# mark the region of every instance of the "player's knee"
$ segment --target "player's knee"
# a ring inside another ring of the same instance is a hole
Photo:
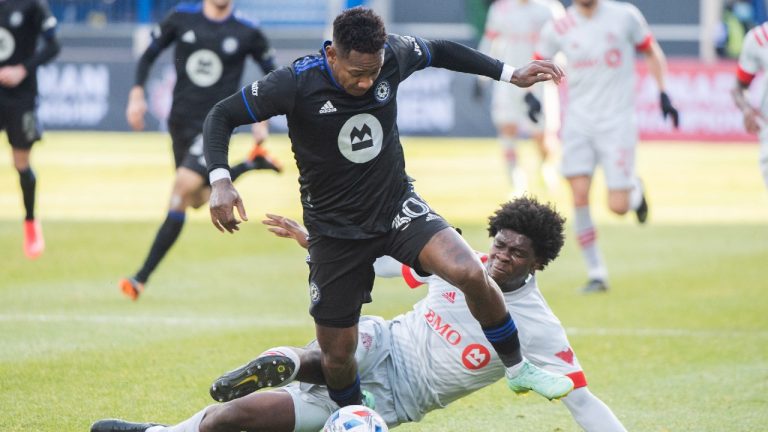
[[[615,201],[609,201],[609,209],[614,213],[618,215],[622,215],[626,214],[629,210],[629,203],[625,201]]]
[[[173,192],[169,201],[169,211],[184,212],[189,205],[189,197]]]

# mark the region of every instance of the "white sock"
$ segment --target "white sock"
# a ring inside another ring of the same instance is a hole
[[[507,367],[506,368],[506,376],[510,378],[516,377],[520,372],[522,368],[526,361],[525,358],[524,360],[514,365]]]
[[[287,384],[293,381],[297,375],[300,367],[300,358],[298,354],[290,347],[284,346],[274,347],[267,350],[260,354],[259,356],[270,355],[281,355],[290,358],[293,362],[295,366],[294,370],[290,377],[278,385],[274,385],[273,387],[279,387]]]
[[[591,279],[597,279],[605,281],[607,278],[607,271],[601,254],[596,241],[596,230],[591,217],[589,206],[574,207],[574,224],[577,237],[582,254],[587,264],[588,270],[588,277]]]
[[[633,181],[633,187],[630,191],[629,196],[629,207],[633,210],[637,210],[640,206],[642,202],[643,193],[644,191],[642,183],[638,177],[635,177]]]
[[[163,426],[154,426],[147,429],[146,432],[199,432],[199,428],[208,406],[188,419],[176,425],[167,427]]]
[[[585,387],[575,389],[562,400],[572,415],[578,425],[587,432],[626,432],[625,428],[612,411],[606,404],[594,395]]]
[[[499,139],[503,149],[509,180],[515,188],[525,190],[527,181],[524,173],[518,165],[517,140],[513,137],[501,136]]]

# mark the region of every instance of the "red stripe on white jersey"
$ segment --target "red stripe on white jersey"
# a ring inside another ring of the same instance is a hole
[[[760,28],[762,35],[765,41],[768,41],[768,31],[766,31],[766,29],[765,25],[761,25]],[[759,44],[762,46],[763,46],[763,44]]]
[[[533,60],[543,60],[545,59],[540,53],[536,52],[534,52],[533,56]]]
[[[403,278],[408,286],[413,289],[418,287],[424,284],[419,281],[413,276],[412,271],[413,271],[408,265],[402,264],[401,271]]]
[[[759,46],[764,46],[764,42],[760,37],[757,31],[757,29],[754,29],[754,31],[752,31],[752,33]]]
[[[742,84],[746,86],[749,86],[755,77],[755,74],[750,73],[745,71],[740,67],[742,66],[738,66],[736,72],[736,76],[738,81]]]
[[[485,32],[484,36],[488,39],[494,39],[498,37],[500,33],[496,31],[490,30],[489,30]]]
[[[642,42],[636,45],[636,51],[640,52],[644,52],[648,51],[651,47],[654,39],[652,35],[648,34],[643,40]]]

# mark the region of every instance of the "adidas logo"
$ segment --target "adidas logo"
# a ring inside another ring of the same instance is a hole
[[[441,295],[451,303],[455,303],[456,292],[454,291],[449,291],[451,292],[446,292]]]
[[[182,35],[181,40],[186,43],[194,43],[196,42],[196,38],[195,33],[191,30],[188,31]]]
[[[321,108],[319,111],[320,114],[332,113],[337,111],[337,110],[333,105],[329,99]]]

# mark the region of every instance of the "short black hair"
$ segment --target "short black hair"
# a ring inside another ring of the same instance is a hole
[[[384,24],[382,19],[370,9],[362,7],[355,7],[344,11],[336,17],[333,23],[333,42],[345,57],[352,50],[362,53],[369,54],[373,54],[377,53],[384,48],[387,36]]]
[[[531,240],[536,258],[541,270],[558,256],[564,243],[564,226],[565,220],[549,203],[543,204],[534,198],[525,196],[503,204],[489,219],[489,225],[488,232],[492,238],[503,229],[508,229],[525,236]]]

